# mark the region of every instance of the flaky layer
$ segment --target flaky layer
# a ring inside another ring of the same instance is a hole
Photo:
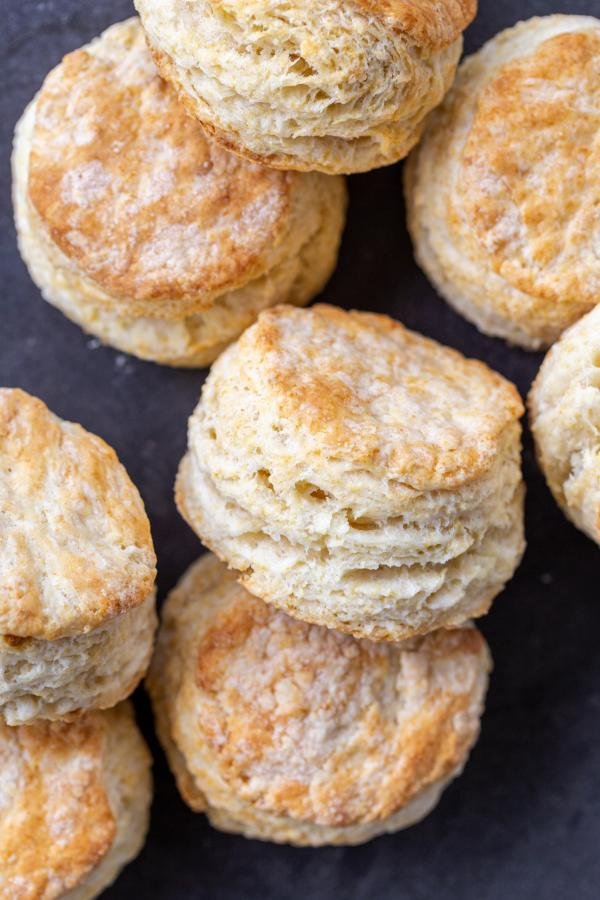
[[[283,307],[267,312],[215,363],[189,425],[189,452],[179,473],[176,496],[182,514],[211,549],[243,574],[244,583],[252,592],[302,618],[376,639],[399,639],[482,614],[517,566],[523,547],[519,421],[522,405],[514,387],[482,365],[409,331],[386,317],[319,306],[303,312]]]
[[[462,45],[461,32],[475,14],[475,3],[341,3],[337,0],[327,0],[316,5],[293,0],[268,5],[260,0],[242,3],[233,2],[138,0],[137,6],[162,75],[176,87],[189,110],[218,141],[232,151],[274,167],[335,173],[363,171],[393,162],[405,155],[419,138],[423,117],[440,101],[452,80]]]
[[[439,633],[401,646],[361,641],[291,619],[246,593],[215,558],[208,555],[192,566],[167,601],[157,650],[148,680],[159,731],[185,800],[195,809],[205,810],[216,826],[259,838],[301,844],[356,843],[415,822],[433,806],[445,784],[461,769],[478,731],[489,663],[485,642],[473,628]]]
[[[312,204],[316,215],[305,242],[287,258],[264,275],[235,290],[216,297],[211,305],[197,314],[176,319],[132,317],[117,311],[114,301],[55,245],[27,196],[28,164],[31,132],[35,111],[35,100],[28,108],[16,129],[13,159],[13,203],[20,251],[32,277],[46,300],[56,306],[72,320],[107,343],[144,359],[175,366],[202,366],[210,364],[229,343],[251,324],[262,310],[281,301],[301,305],[307,302],[324,287],[334,268],[345,217],[346,194],[343,182],[337,178],[320,178],[318,193],[309,191],[306,200]]]
[[[430,510],[420,521],[406,510],[392,521],[352,519],[352,511],[338,509],[333,516],[334,532],[291,539],[268,519],[257,518],[221,495],[209,478],[189,457],[184,460],[178,476],[176,497],[179,510],[207,547],[239,572],[240,581],[253,593],[300,619],[373,640],[401,640],[439,628],[459,625],[470,618],[483,615],[515,571],[524,550],[523,513],[523,490],[516,438],[513,458],[505,460],[502,473],[489,488],[489,496],[479,505],[455,518],[449,510]],[[330,517],[326,509],[321,523]]]
[[[404,168],[409,227],[419,262],[442,295],[481,330],[533,350],[550,344],[570,325],[597,303],[600,297],[600,266],[594,248],[600,187],[600,159],[597,110],[600,104],[600,21],[590,17],[556,15],[528,20],[500,33],[461,65],[455,83],[440,107],[428,119],[425,135]]]
[[[529,397],[530,418],[539,462],[555,498],[567,516],[593,540],[600,544],[600,305],[567,330],[548,353],[534,382]]]
[[[111,619],[103,625],[89,632],[52,641],[6,636],[0,636],[0,717],[10,726],[27,724],[37,719],[60,720],[69,719],[85,710],[109,708],[130,695],[145,674],[152,651],[157,623],[154,592],[144,603]]]
[[[49,411],[42,401],[18,389],[0,388],[0,634],[49,640],[89,632],[115,616],[141,605],[153,588],[156,562],[148,521],[140,495],[111,447],[78,425],[62,420]]]
[[[11,729],[0,723],[0,896],[4,900],[53,900],[63,896],[73,900],[91,900],[113,881],[119,872],[141,849],[147,828],[151,795],[150,756],[136,727],[130,705],[124,704],[108,711],[90,713],[73,723],[40,723]]]

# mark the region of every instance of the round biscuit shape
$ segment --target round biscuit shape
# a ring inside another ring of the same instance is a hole
[[[555,15],[528,20],[500,33],[460,65],[455,83],[440,107],[429,116],[423,138],[405,165],[405,189],[409,226],[418,262],[444,298],[484,333],[501,337],[529,349],[548,347],[568,327],[600,301],[600,260],[594,248],[600,229],[600,134],[597,111],[600,106],[600,20],[583,16]]]
[[[600,306],[597,306],[567,330],[549,351],[532,386],[528,400],[530,419],[538,460],[553,495],[567,517],[596,543],[600,544]]]
[[[299,845],[356,844],[415,823],[432,809],[445,785],[459,773],[478,734],[491,659],[483,638],[473,627],[443,631],[402,644],[377,644],[297,621],[247,593],[217,559],[209,553],[190,567],[166,602],[156,652],[148,678],[158,731],[184,800],[195,810],[206,812],[213,826],[250,837]]]
[[[27,185],[30,136],[35,114],[35,100],[17,125],[13,157],[13,201],[19,249],[32,278],[41,291],[44,298],[85,330],[100,338],[103,342],[140,358],[166,365],[185,367],[207,366],[256,319],[259,312],[284,298],[289,303],[302,305],[322,290],[334,268],[345,218],[346,200],[345,186],[340,179],[328,179],[316,200],[307,189],[306,205],[319,211],[320,225],[298,252],[247,284],[217,297],[209,307],[178,319],[128,315],[110,306],[115,301],[76,267],[52,241],[27,196]]]
[[[158,76],[137,18],[114,25],[92,43],[67,56],[49,75],[16,127],[13,155],[13,200],[20,252],[43,296],[81,326],[109,344],[146,359],[177,366],[205,366],[265,308],[277,302],[306,303],[323,288],[334,267],[345,218],[346,190],[342,179],[313,174],[278,173],[241,160],[220,149],[181,108],[172,89]]]
[[[85,634],[143,603],[153,589],[156,560],[144,504],[112,448],[77,424],[64,421],[52,414],[42,401],[18,389],[0,388],[0,635],[12,638],[32,638],[48,641]]]
[[[89,713],[73,723],[46,723],[10,728],[0,722],[0,899],[5,900],[51,900],[66,896],[71,900],[91,900],[112,883],[123,867],[139,853],[147,831],[152,790],[150,755],[136,726],[130,704],[123,704],[109,711]]]
[[[462,31],[475,16],[476,0],[388,0],[371,0],[303,2],[299,0],[249,0],[135,0],[160,73],[177,88],[182,102],[212,136],[231,152],[276,168],[337,174],[364,171],[394,162],[406,155],[419,138],[424,117],[440,101],[451,84],[462,47]]]
[[[520,399],[513,385],[483,365],[410,331],[387,317],[319,305],[305,311],[282,306],[267,311],[215,362],[189,424],[188,452],[180,466],[175,496],[181,513],[209,548],[239,572],[248,591],[300,618],[376,640],[397,640],[455,625],[484,612],[515,570],[523,550],[523,488],[520,467]]]

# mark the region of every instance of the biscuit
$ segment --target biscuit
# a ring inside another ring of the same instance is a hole
[[[241,574],[240,579],[250,592],[302,619],[375,640],[398,640],[459,624],[486,611],[516,567],[523,550],[523,489],[520,466],[520,398],[514,386],[480,363],[410,331],[387,317],[318,305],[306,311],[283,306],[266,311],[214,364],[189,425],[189,448],[179,470],[175,495],[180,512],[208,547]]]
[[[0,716],[13,726],[39,718],[62,718],[86,708],[111,706],[131,692],[145,672],[151,652],[156,624],[153,589],[156,562],[148,520],[140,496],[110,446],[78,425],[60,420],[39,400],[18,389],[0,388]]]
[[[144,359],[177,366],[207,365],[256,318],[259,311],[280,301],[304,304],[320,291],[333,271],[345,219],[346,193],[343,179],[314,174],[279,173],[242,160],[220,149],[181,108],[172,89],[157,74],[137,18],[113,26],[91,44],[66,56],[50,75],[16,127],[13,157],[13,199],[20,252],[43,296],[75,322],[105,342]]]
[[[462,48],[462,32],[476,14],[476,0],[322,0],[318,4],[305,2],[268,3],[263,0],[135,0],[160,74],[174,85],[187,108],[213,137],[230,151],[275,168],[336,174],[365,171],[401,160],[419,138],[424,117],[441,100],[451,84]]]
[[[217,559],[209,553],[193,564],[166,601],[155,654],[147,680],[159,734],[184,799],[194,810],[206,812],[213,826],[245,836],[301,845],[356,844],[415,823],[434,807],[445,785],[459,773],[478,734],[490,663],[486,644],[476,628],[442,631],[401,644],[376,644],[295,620],[247,593]]]
[[[593,540],[600,545],[600,307],[598,306],[568,329],[549,351],[532,386],[528,400],[530,420],[538,459],[552,493],[567,517]]]
[[[428,120],[423,138],[405,166],[405,187],[409,227],[419,263],[443,297],[484,333],[501,337],[531,350],[546,347],[600,300],[600,260],[594,248],[600,192],[599,110],[600,106],[600,20],[582,16],[554,15],[525,21],[499,34],[461,64],[453,89]]]
[[[40,723],[11,729],[0,722],[0,900],[53,900],[63,896],[73,900],[90,900],[112,883],[124,866],[141,851],[147,830],[152,791],[150,755],[136,726],[130,704],[126,703],[108,711],[88,713],[73,723]]]

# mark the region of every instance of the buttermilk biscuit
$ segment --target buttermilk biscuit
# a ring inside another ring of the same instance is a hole
[[[2,388],[0,392],[0,717],[13,726],[39,718],[62,719],[87,708],[111,706],[129,694],[144,674],[151,654],[156,622],[153,589],[156,561],[147,518],[141,498],[110,446],[78,425],[60,420],[39,400],[19,390]]]
[[[485,641],[474,627],[439,632],[401,644],[377,644],[297,621],[247,593],[216,558],[208,554],[191,567],[166,602],[155,655],[148,678],[158,731],[184,800],[196,811],[204,811],[214,826],[250,837],[302,845],[357,844],[383,833],[399,830],[421,819],[435,806],[444,787],[460,772],[478,735],[490,661]]]
[[[461,65],[455,84],[440,108],[430,116],[423,139],[404,168],[408,219],[418,261],[442,296],[481,330],[532,350],[549,345],[571,324],[600,301],[600,258],[596,249],[600,197],[600,21],[590,17],[556,15],[528,20],[500,33]]]
[[[130,704],[125,703],[109,711],[88,713],[73,723],[38,722],[32,725],[9,728],[0,721],[0,900],[52,900],[63,897],[73,900],[90,900],[112,883],[124,866],[136,856],[142,848],[147,830],[152,790],[150,755],[136,726]]]
[[[523,490],[520,467],[520,399],[513,385],[483,365],[410,331],[385,316],[345,311],[321,305],[303,311],[281,306],[267,312],[214,364],[189,426],[189,450],[180,467],[176,488],[178,508],[206,545],[240,573],[241,581],[252,593],[302,619],[376,640],[396,640],[461,623],[485,612],[513,572],[523,551]]]
[[[49,75],[17,126],[13,156],[13,198],[20,251],[43,297],[88,331],[121,350],[168,365],[206,366],[266,308],[277,302],[305,303],[321,290],[333,270],[345,217],[346,195],[343,179],[311,174],[280,173],[241,160],[218,147],[182,109],[172,88],[161,80],[152,62],[138,18],[115,25],[90,44],[66,57]]]
[[[395,162],[405,156],[419,138],[424,117],[440,101],[452,82],[462,47],[462,32],[475,15],[477,0],[337,0],[268,2],[264,0],[135,0],[160,73],[175,86],[188,109],[221,144],[233,152],[276,168],[319,171],[331,174],[364,171]]]
[[[554,497],[569,519],[593,540],[600,545],[600,307],[596,307],[563,334],[561,338],[549,351],[532,386],[529,396],[529,414],[539,462]]]

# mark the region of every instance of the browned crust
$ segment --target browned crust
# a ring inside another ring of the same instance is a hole
[[[103,440],[75,424],[65,422],[54,416],[42,401],[18,389],[0,388],[0,466],[4,471],[0,491],[9,528],[0,534],[0,630],[14,638],[31,637],[50,639],[78,631],[85,631],[143,602],[152,589],[155,575],[155,559],[149,523],[140,497],[112,449]],[[105,551],[119,559],[120,543],[140,550],[143,562],[134,579],[128,572],[92,565],[86,551],[92,542],[108,542]],[[59,612],[48,606],[53,578],[59,595],[67,582],[80,607]]]
[[[242,818],[244,804],[277,817],[340,828],[385,820],[434,783],[441,782],[462,765],[477,733],[486,674],[490,664],[486,643],[476,629],[443,630],[403,645],[357,641],[340,633],[295,621],[235,585],[234,576],[210,554],[196,563],[168,599],[149,685],[161,734],[185,798],[194,809],[217,806],[225,799],[223,784],[233,793],[230,802]]]
[[[81,882],[109,851],[116,834],[116,824],[104,785],[102,769],[105,721],[97,714],[90,714],[72,724],[43,722],[33,725],[10,728],[0,722],[0,766],[4,772],[15,773],[14,794],[9,788],[8,803],[0,817],[0,868],[2,873],[0,897],[7,900],[54,900]]]
[[[355,5],[371,14],[382,17],[391,22],[395,29],[404,33],[418,46],[434,50],[442,49],[455,41],[474,18],[477,10],[477,0],[353,0]]]
[[[343,827],[387,818],[410,801],[416,794],[452,773],[464,758],[469,742],[454,729],[453,719],[468,708],[470,697],[441,691],[428,705],[403,724],[401,739],[387,720],[385,709],[375,705],[363,713],[361,746],[335,751],[338,758],[336,770],[325,784],[316,789],[293,777],[285,779],[257,801],[277,814],[303,820],[314,818],[320,825]],[[228,781],[236,782],[243,791],[248,766],[261,761],[290,719],[311,711],[309,706],[281,714],[265,711],[258,696],[254,704],[230,695],[235,711],[231,716],[223,712],[221,690],[233,656],[243,648],[254,630],[264,628],[277,614],[265,602],[241,592],[206,633],[197,649],[196,684],[210,708],[199,712],[205,738]],[[352,662],[345,671],[346,683],[335,686],[341,693],[351,695],[359,686],[367,670],[374,681],[385,680],[391,670],[387,652],[393,645],[377,649],[369,642],[352,642]],[[451,636],[449,632],[435,633],[426,639],[431,659],[450,658],[448,643],[453,651],[479,655],[485,643],[477,631],[468,629]],[[381,768],[389,770],[384,796],[371,795],[371,790],[358,788],[353,758],[368,749],[382,755]],[[295,679],[299,673],[293,658],[294,644],[310,640],[311,626],[291,619],[282,642],[290,654],[289,668],[277,672],[277,679]],[[331,641],[323,640],[323,649],[334,653],[348,641],[328,632]],[[387,748],[377,747],[383,734],[390,740]],[[301,697],[298,704],[310,703],[310,698]],[[403,764],[397,765],[400,750]]]
[[[286,339],[286,329],[296,316],[296,310],[286,306],[275,307],[262,313],[257,322],[240,340],[240,349],[263,369],[272,396],[276,396],[283,417],[314,436],[319,445],[335,456],[343,448],[343,459],[351,459],[358,465],[385,469],[386,476],[404,479],[417,489],[452,488],[476,479],[489,469],[496,456],[499,439],[506,427],[523,414],[523,404],[515,386],[480,361],[467,359],[458,352],[411,331],[386,315],[344,310],[324,304],[317,304],[299,314],[310,320],[311,334],[321,339],[309,341],[301,361],[294,356],[294,365]],[[418,406],[422,421],[423,436],[403,438],[397,426],[389,430],[372,415],[359,387],[365,378],[373,386],[375,380],[364,374],[369,360],[356,354],[354,349],[364,336],[368,350],[389,361],[387,373],[377,375],[379,390],[385,377],[389,390],[399,387],[394,375],[396,360],[403,355],[418,369],[418,374],[401,377],[402,392]],[[448,450],[435,444],[441,428],[427,432],[427,406],[434,386],[440,392],[446,389],[468,392],[472,402],[478,401],[481,428],[477,434],[465,434],[462,443]],[[328,332],[332,335],[331,346],[347,346],[349,355],[344,360],[333,348],[330,355],[326,348]],[[298,378],[298,368],[302,368],[302,378]]]
[[[84,48],[67,55],[46,80],[37,99],[36,120],[29,165],[29,198],[57,246],[108,294],[140,301],[178,299],[193,302],[195,310],[211,304],[214,295],[235,288],[262,273],[275,246],[286,232],[290,213],[292,176],[246,164],[206,139],[197,122],[184,114],[171,86],[160,78],[153,65],[137,20],[116,26],[131,31],[128,47],[121,50],[123,58],[130,51],[137,80],[133,83],[118,80],[113,65]],[[168,177],[170,183],[160,186],[160,176]],[[188,252],[196,239],[199,252]],[[92,137],[79,138],[86,127]]]
[[[570,305],[581,315],[598,301],[597,283],[586,261],[590,255],[589,243],[597,220],[597,183],[600,172],[600,157],[597,152],[599,87],[600,29],[558,34],[544,41],[533,53],[503,65],[480,93],[472,126],[462,153],[462,186],[465,207],[479,245],[484,248],[492,270],[516,289],[536,299],[549,323],[564,327],[565,308]],[[585,109],[577,103],[586,97]]]

